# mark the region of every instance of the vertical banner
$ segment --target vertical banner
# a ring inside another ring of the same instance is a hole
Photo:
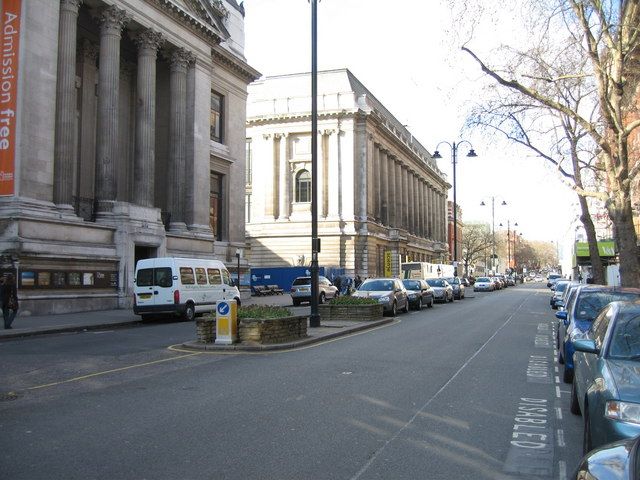
[[[16,132],[17,124],[16,112],[17,108],[19,45],[21,22],[21,0],[2,0],[0,8],[1,12],[0,53],[0,196],[10,196],[15,194],[15,154],[17,138]]]
[[[388,250],[384,252],[384,276],[387,277],[391,277],[392,275],[392,252]]]

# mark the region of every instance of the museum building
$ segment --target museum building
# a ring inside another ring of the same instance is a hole
[[[447,233],[447,193],[450,185],[431,155],[361,82],[347,69],[318,72],[318,150],[317,181],[318,231],[321,242],[318,265],[343,268],[347,274],[365,277],[399,275],[400,262],[409,260],[442,263],[448,260]],[[250,85],[247,111],[246,222],[247,241],[250,245],[252,267],[309,265],[311,260],[311,124],[310,73],[265,77]]]
[[[244,58],[244,8],[233,0],[2,0],[2,54],[4,66],[0,98],[0,269],[17,272],[22,313],[53,313],[131,307],[133,300],[132,292],[135,263],[140,258],[163,256],[210,258],[236,265],[236,250],[245,246],[244,213],[246,86],[260,76]]]

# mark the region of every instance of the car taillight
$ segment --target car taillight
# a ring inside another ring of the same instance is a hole
[[[180,294],[179,290],[175,290],[174,293],[174,304],[179,304],[180,302]]]

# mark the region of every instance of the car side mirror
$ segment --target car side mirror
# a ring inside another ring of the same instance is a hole
[[[599,354],[600,350],[598,349],[594,340],[590,339],[582,339],[578,340],[575,340],[573,343],[575,350],[586,353]]]
[[[556,318],[560,319],[561,320],[567,320],[568,316],[567,311],[559,311],[555,313]]]

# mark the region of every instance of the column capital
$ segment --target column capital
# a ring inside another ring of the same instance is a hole
[[[162,34],[150,29],[146,29],[137,34],[133,39],[139,50],[139,54],[156,55],[158,50],[164,42],[164,38]]]
[[[185,49],[180,47],[176,47],[168,51],[166,55],[168,57],[172,71],[178,71],[182,70],[186,72],[189,65],[191,63],[195,60],[195,56],[192,53]]]
[[[99,16],[98,20],[101,27],[101,33],[110,34],[120,36],[125,25],[128,21],[125,10],[120,9],[115,6],[111,6],[101,10]]]
[[[79,9],[83,2],[83,0],[60,0],[61,9],[73,12],[73,13],[77,13]]]
[[[97,60],[99,52],[99,47],[88,39],[84,38],[80,45],[79,51],[81,58],[84,62],[93,63]]]

